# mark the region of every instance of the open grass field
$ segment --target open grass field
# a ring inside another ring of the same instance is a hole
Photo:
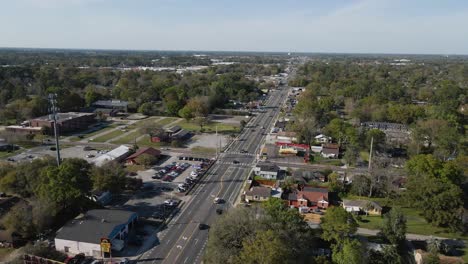
[[[198,146],[191,148],[192,152],[196,153],[213,154],[217,151],[216,150],[215,148],[211,148],[205,147]]]
[[[432,225],[425,220],[421,215],[421,211],[416,209],[402,206],[401,209],[407,220],[407,233],[425,235],[431,236],[430,235],[443,237],[450,238],[468,240],[468,237],[462,235],[458,233],[451,232],[448,228],[437,227]],[[362,218],[364,221],[359,221],[359,226],[363,228],[374,229],[379,229],[382,223],[383,218],[379,216],[364,216],[363,214]],[[361,199],[372,200],[384,206],[392,207],[393,205],[397,206],[399,204],[395,204],[395,200],[389,200],[385,198],[373,198],[354,196],[349,196],[345,199]]]
[[[93,142],[105,142],[123,134],[127,132],[122,130],[118,129],[105,134],[99,137],[95,138],[94,138]]]
[[[164,142],[151,142],[149,136],[150,135],[144,135],[144,136],[140,138],[137,142],[137,145],[140,146],[144,146],[151,147],[155,148],[164,147],[170,146],[170,143]]]
[[[217,126],[218,133],[226,133],[224,134],[236,133],[240,131],[240,127],[235,125],[229,124],[225,124],[218,122],[209,122],[208,124],[203,127],[205,133],[214,133],[216,132],[216,128]],[[192,131],[193,132],[200,132],[200,126],[194,122],[183,120],[181,121],[176,124],[186,130]]]
[[[124,136],[114,141],[110,141],[113,143],[124,144],[133,144],[137,138],[141,136],[141,132],[137,130],[137,131],[132,132],[128,133]]]

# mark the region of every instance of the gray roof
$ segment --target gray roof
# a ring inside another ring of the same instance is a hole
[[[180,130],[181,130],[181,127],[177,125],[170,127],[165,130],[170,133],[175,133]]]
[[[246,195],[254,196],[254,195],[262,197],[270,197],[271,195],[271,189],[267,187],[255,186],[256,187],[252,187],[249,191],[246,191]]]
[[[107,238],[112,239],[118,231],[120,231],[122,227],[137,217],[136,213],[130,211],[101,209],[94,210],[91,210],[80,216],[66,223],[62,228],[57,231],[56,239],[85,242],[90,243],[99,244],[101,238]]]
[[[373,207],[375,209],[382,209],[382,207],[376,202],[368,200],[343,200],[343,205],[346,206],[350,206],[354,207],[365,208],[370,202],[371,207]]]
[[[263,163],[258,163],[257,166],[261,171],[272,172],[277,172],[281,169],[275,164],[266,162],[261,162]]]
[[[95,102],[92,104],[98,106],[113,107],[127,107],[129,103],[127,101],[115,100],[99,100]]]
[[[78,117],[87,116],[92,116],[95,114],[91,113],[73,112],[69,112],[65,113],[57,113],[56,119],[57,117],[57,122],[60,122],[66,120],[73,119]],[[53,120],[52,115],[47,115],[39,117],[32,119],[35,120],[47,120],[51,121]]]

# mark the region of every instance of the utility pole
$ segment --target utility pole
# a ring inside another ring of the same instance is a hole
[[[369,173],[371,172],[372,164],[372,160],[373,144],[373,136],[371,139],[371,143],[369,155],[368,171]]]
[[[216,138],[215,136],[216,140],[215,142],[216,142],[215,150],[216,148],[216,158],[218,158],[218,129],[217,124],[215,128],[216,128]]]
[[[54,129],[54,134],[56,147],[57,165],[58,166],[60,166],[61,161],[60,154],[59,141],[59,137],[57,125],[57,111],[59,110],[57,106],[57,94],[50,94],[48,95],[49,107],[49,119],[53,119]]]

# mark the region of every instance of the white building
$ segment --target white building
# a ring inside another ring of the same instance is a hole
[[[315,135],[315,140],[320,143],[330,143],[331,141],[331,137],[325,136],[327,135],[320,134],[316,136]]]
[[[122,250],[125,245],[125,241],[128,235],[129,229],[133,228],[137,220],[137,214],[133,212],[121,210],[116,210],[98,209],[96,210],[91,210],[70,221],[57,231],[55,239],[55,244],[56,250],[64,252],[73,255],[82,253],[88,256],[100,257],[101,253],[100,242],[102,238],[106,238],[110,240],[112,245],[112,250],[118,251]]]
[[[267,162],[260,162],[262,163],[258,163],[254,170],[255,175],[259,176],[266,179],[271,179],[275,180],[277,179],[280,168],[275,164]]]
[[[102,155],[97,157],[93,160],[91,162],[95,164],[97,166],[101,166],[110,161],[115,161],[119,162],[126,158],[130,153],[130,148],[124,145],[122,145]]]

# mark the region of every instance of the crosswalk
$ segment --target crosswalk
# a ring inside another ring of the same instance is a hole
[[[251,167],[254,166],[250,163],[237,163],[235,164],[231,161],[218,161],[217,164],[224,165],[232,165],[242,167]]]
[[[239,151],[228,151],[230,152],[225,152],[221,153],[221,157],[228,155],[237,155],[250,156],[254,156],[257,154],[253,153],[243,153]]]

